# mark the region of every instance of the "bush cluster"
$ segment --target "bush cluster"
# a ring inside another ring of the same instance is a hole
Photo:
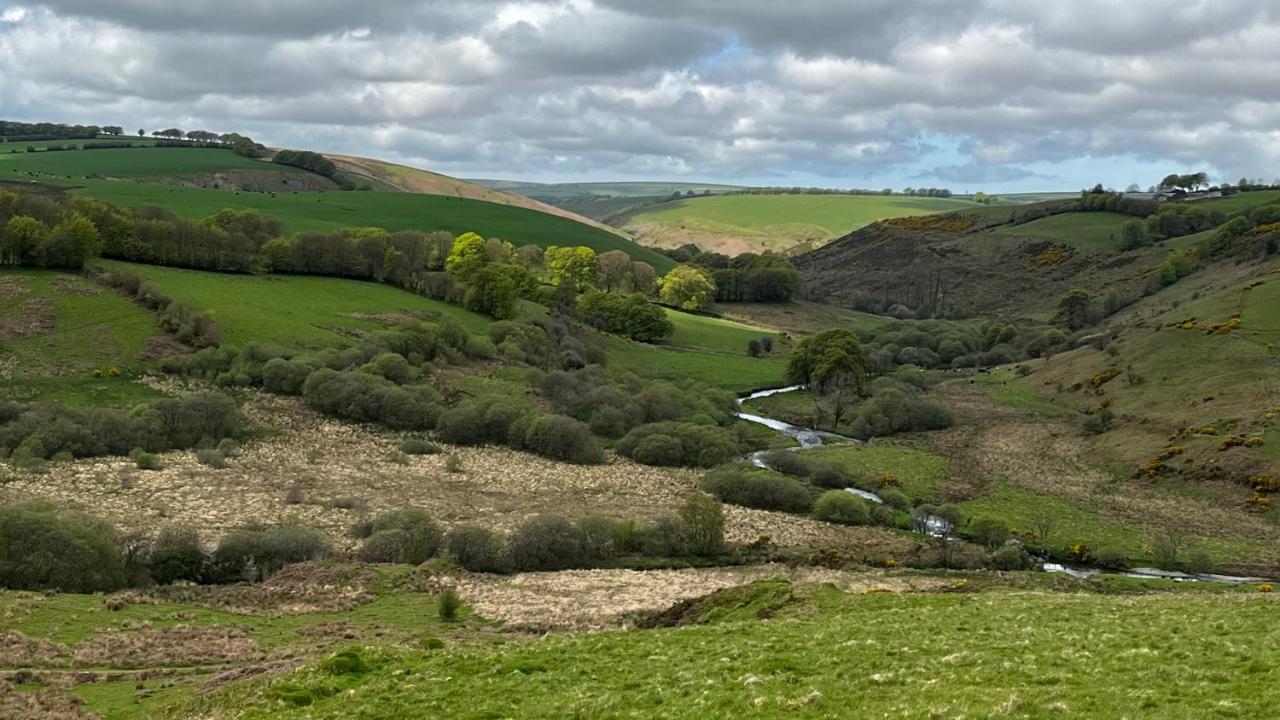
[[[640,556],[667,558],[713,556],[724,552],[724,516],[720,504],[708,496],[695,496],[684,502],[676,515],[663,517],[651,526],[594,515],[572,521],[559,515],[540,515],[529,518],[508,535],[472,525],[459,525],[445,535],[426,512],[418,510],[392,511],[379,516],[363,530],[370,531],[360,551],[362,559],[378,562],[401,562],[418,564],[438,555],[447,556],[463,568],[475,572],[541,571],[596,567],[621,557]]]
[[[727,462],[740,455],[742,450],[737,437],[732,431],[721,427],[677,422],[658,422],[638,426],[628,432],[615,446],[616,452],[643,464],[661,466],[677,466],[710,468]]]
[[[63,452],[75,457],[92,457],[106,455],[128,455],[135,449],[151,452],[190,448],[203,441],[212,442],[237,436],[241,427],[238,407],[227,397],[211,393],[198,393],[176,398],[166,398],[137,406],[129,411],[107,408],[78,408],[56,404],[23,405],[16,403],[0,403],[0,449],[30,459],[48,459]]]

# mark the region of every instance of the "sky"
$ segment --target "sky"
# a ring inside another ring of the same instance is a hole
[[[1280,2],[1230,0],[1033,2],[1026,0],[382,0],[359,3],[348,0],[0,0],[0,119],[241,132],[269,145],[371,156],[459,176],[554,182],[648,179],[762,185],[891,188],[933,186],[992,192],[1074,190],[1100,182],[1112,187],[1149,186],[1171,172],[1208,171],[1215,181],[1280,177]]]

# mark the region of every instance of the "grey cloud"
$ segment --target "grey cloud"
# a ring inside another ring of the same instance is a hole
[[[1027,183],[1047,179],[1027,167],[1097,157],[1103,173],[1115,157],[1193,165],[1210,162],[1229,177],[1271,175],[1280,158],[1280,75],[1280,21],[1265,3],[1226,0],[1182,2],[1081,0],[1067,5],[1006,0],[863,0],[669,0],[383,1],[359,4],[335,0],[192,0],[178,5],[151,0],[44,0],[0,23],[0,105],[12,119],[189,126],[245,131],[273,144],[379,155],[446,171],[510,175],[610,176],[670,174],[739,181],[816,176],[844,186],[882,177],[962,183]],[[957,157],[933,138],[955,138]],[[937,169],[927,165],[938,154],[947,157]]]

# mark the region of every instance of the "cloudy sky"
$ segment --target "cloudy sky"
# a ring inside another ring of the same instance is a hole
[[[1280,3],[1254,0],[1076,0],[1068,3],[1013,0],[567,0],[516,2],[493,0],[48,0],[0,0],[0,119],[239,131],[269,144],[368,155],[467,177],[517,178],[543,181],[659,179],[862,187],[939,185],[962,191],[1075,189],[1099,181],[1115,186],[1151,184],[1169,172],[1206,168],[1216,180],[1280,175]]]

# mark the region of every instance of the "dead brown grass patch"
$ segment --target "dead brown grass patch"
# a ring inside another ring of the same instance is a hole
[[[0,632],[0,666],[46,666],[64,665],[71,656],[71,651],[64,645],[40,638],[29,637],[20,632]]]
[[[597,629],[627,625],[636,616],[664,609],[680,601],[701,596],[717,590],[771,578],[784,578],[796,583],[829,583],[847,592],[861,592],[875,588],[898,592],[931,590],[948,583],[947,579],[895,575],[879,572],[848,572],[815,567],[786,567],[779,564],[738,568],[709,568],[641,571],[623,570],[578,570],[498,576],[472,575],[461,577],[455,585],[464,599],[484,617],[499,620],[517,628],[542,630],[557,629]]]
[[[0,490],[0,499],[40,499],[91,510],[124,530],[151,533],[172,524],[196,526],[208,543],[247,523],[295,523],[325,530],[338,548],[353,548],[358,543],[348,535],[349,527],[368,514],[401,507],[424,507],[447,525],[472,523],[507,532],[537,514],[560,514],[573,517],[596,513],[648,522],[673,511],[690,493],[699,492],[700,471],[647,467],[615,456],[602,466],[570,465],[503,448],[447,447],[448,453],[393,459],[404,436],[325,418],[309,410],[297,399],[261,394],[250,399],[243,410],[250,425],[281,430],[280,435],[250,443],[222,470],[199,465],[191,451],[164,454],[164,470],[141,472],[126,458],[101,458],[62,463],[42,474],[20,474]],[[890,534],[875,530],[842,528],[784,514],[729,508],[728,536],[734,541],[749,542],[767,534],[777,546],[809,546],[891,540]],[[449,452],[461,459],[462,472],[450,473],[444,465]],[[335,497],[362,501],[364,507],[333,507]],[[179,390],[158,379],[155,384],[166,390]]]
[[[262,657],[262,650],[242,627],[231,625],[206,627],[177,626],[164,628],[146,628],[98,633],[79,643],[74,650],[75,662],[87,665],[106,665],[118,667],[145,667],[251,661]]]
[[[15,309],[0,316],[0,340],[6,340],[29,337],[53,331],[56,322],[52,302],[48,297],[40,297],[22,302]]]
[[[7,720],[84,720],[101,718],[101,716],[86,710],[82,699],[70,693],[60,690],[20,691],[12,687],[8,682],[0,681],[0,718]]]

